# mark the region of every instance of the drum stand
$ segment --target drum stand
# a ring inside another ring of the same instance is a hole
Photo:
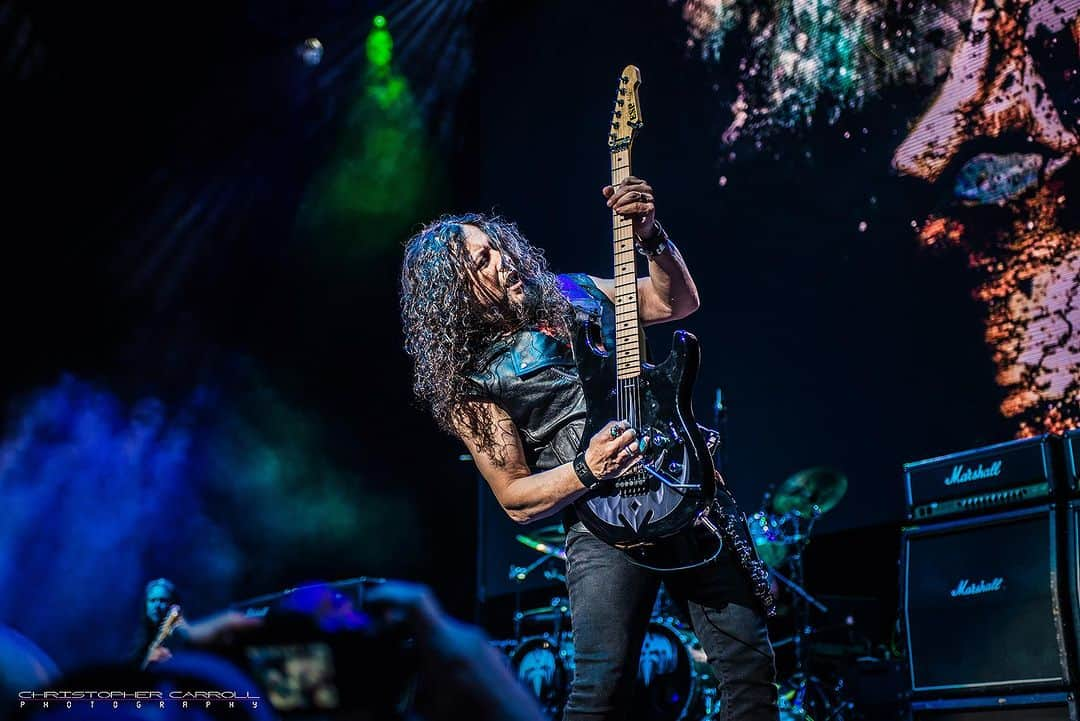
[[[795,633],[789,640],[794,644],[795,672],[781,684],[780,704],[782,721],[846,721],[848,712],[853,708],[853,703],[842,698],[843,680],[831,689],[817,677],[807,671],[808,640],[816,632],[810,622],[811,606],[822,613],[828,612],[828,608],[809,593],[804,586],[803,554],[814,525],[820,513],[815,506],[813,514],[806,523],[805,530],[800,528],[790,554],[785,562],[789,572],[789,577],[773,569],[771,573],[794,593],[792,607],[795,624]],[[817,710],[817,716],[810,717],[810,709]],[[800,525],[804,518],[795,513]]]

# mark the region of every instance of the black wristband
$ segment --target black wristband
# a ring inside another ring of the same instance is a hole
[[[584,450],[575,457],[572,465],[575,472],[581,483],[588,489],[594,488],[600,481],[592,472],[586,462]]]
[[[668,246],[670,242],[668,235],[658,220],[654,220],[654,233],[652,237],[647,240],[635,234],[635,246],[639,253],[650,258],[654,258],[662,254],[668,250]]]

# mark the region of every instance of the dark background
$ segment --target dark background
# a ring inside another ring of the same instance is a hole
[[[730,63],[704,64],[688,49],[679,7],[663,2],[604,2],[480,2],[427,52],[463,60],[441,76],[420,50],[403,65],[425,123],[433,170],[408,221],[373,215],[331,243],[297,224],[304,193],[353,127],[345,111],[364,74],[360,46],[377,6],[365,3],[164,3],[136,8],[4,2],[0,34],[14,51],[3,65],[7,111],[3,248],[5,459],[21,458],[17,440],[38,395],[67,375],[108,396],[117,419],[148,396],[161,401],[168,424],[194,406],[183,427],[197,450],[163,495],[145,475],[132,493],[185,501],[125,521],[122,557],[84,541],[120,523],[100,506],[89,525],[48,502],[71,492],[74,479],[19,462],[0,468],[0,490],[10,504],[45,503],[37,517],[6,536],[4,552],[13,558],[51,538],[29,565],[6,565],[1,619],[39,638],[48,634],[49,599],[70,599],[56,568],[80,567],[79,585],[102,573],[114,579],[109,620],[133,619],[142,583],[157,575],[177,576],[196,612],[313,579],[382,574],[430,582],[455,614],[472,613],[477,481],[457,442],[440,434],[411,398],[409,363],[401,348],[396,289],[401,244],[418,225],[441,212],[494,209],[518,221],[526,236],[546,250],[554,270],[610,275],[609,216],[599,191],[609,180],[605,133],[620,68],[631,62],[642,68],[644,129],[635,146],[635,171],[655,186],[660,218],[686,257],[702,294],[702,310],[680,324],[701,337],[706,357],[694,400],[699,419],[708,424],[717,386],[728,400],[729,479],[745,509],[754,510],[769,487],[805,466],[831,465],[848,474],[849,494],[822,522],[814,590],[877,594],[891,611],[902,494],[901,463],[1008,438],[963,257],[920,250],[910,224],[935,203],[925,190],[891,174],[888,160],[928,93],[895,90],[831,125],[762,146],[720,144],[736,82]],[[245,449],[300,443],[266,404],[306,428],[301,457],[322,468],[312,476],[298,463],[286,483],[245,485]],[[368,512],[370,523],[329,537],[315,496],[324,493]],[[213,465],[236,416],[258,441],[234,450],[228,474]],[[292,50],[307,36],[319,36],[328,50],[322,67],[305,68]],[[258,510],[272,507],[300,531],[276,545]],[[227,545],[231,561],[219,575],[202,563]],[[650,330],[654,354],[665,354],[671,326]],[[205,516],[218,538],[183,524],[193,515]],[[196,388],[214,388],[213,402],[191,404]],[[44,639],[48,652],[75,660],[83,657]],[[101,593],[85,601],[85,612],[100,611]]]

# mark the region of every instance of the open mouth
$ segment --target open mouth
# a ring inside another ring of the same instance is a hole
[[[507,273],[505,282],[507,290],[511,290],[516,289],[522,285],[522,279],[516,270],[512,270]]]

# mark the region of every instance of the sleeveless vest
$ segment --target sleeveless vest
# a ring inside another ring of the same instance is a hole
[[[534,471],[547,470],[572,460],[578,451],[585,420],[585,401],[570,345],[536,329],[526,329],[493,344],[477,372],[470,377],[483,388],[485,396],[496,403],[508,413],[516,425],[530,468]],[[600,323],[606,348],[614,348],[615,309],[613,304],[586,274],[558,275],[561,291],[575,309],[576,324],[588,321]]]

